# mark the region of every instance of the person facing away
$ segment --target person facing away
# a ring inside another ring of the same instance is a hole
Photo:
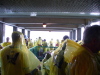
[[[28,38],[28,49],[33,47],[33,44],[32,39]]]
[[[67,74],[65,75],[100,75],[100,52],[99,54],[100,46],[100,27],[99,25],[95,25],[93,26],[87,27],[84,32],[83,39],[83,45],[80,45],[73,41],[70,41],[69,39],[69,43],[67,43],[68,46],[67,47],[65,51],[65,52],[64,56],[65,60],[68,64],[66,71]]]
[[[37,41],[37,45],[40,46],[42,46],[42,40],[40,36]]]
[[[53,39],[51,39],[49,43],[50,46],[53,46]]]
[[[3,47],[7,47],[5,46],[11,45],[11,42],[9,42],[9,37],[7,37],[6,40],[7,41],[1,44],[2,46]]]
[[[64,36],[63,37],[63,41],[58,48],[51,53],[52,55],[47,61],[46,60],[44,64],[43,64],[46,70],[48,70],[49,67],[49,70],[48,75],[66,75],[65,72],[66,65],[67,65],[65,61],[64,60],[64,51],[66,47],[66,42],[65,41],[70,38],[66,35]]]
[[[54,46],[59,47],[60,43],[58,39],[57,38],[56,45]]]
[[[35,55],[28,50],[26,46],[25,40],[23,34],[21,32],[15,31],[17,32],[13,32],[12,35],[12,45],[6,47],[0,51],[0,55],[1,69],[1,75],[30,75],[30,72],[36,68],[38,65],[39,67],[40,62],[35,56]]]
[[[48,46],[47,43],[46,38],[45,40],[44,38],[43,43],[42,45],[46,47]]]
[[[25,38],[25,42],[27,47],[28,47],[28,39]]]
[[[61,49],[60,48],[57,55],[54,55],[55,58],[56,56],[55,62],[55,66],[57,66],[58,70],[58,75],[65,75],[66,73],[65,74],[65,69],[67,64],[64,60],[64,53],[66,46],[66,42],[65,42],[68,38],[69,40],[69,36],[68,35],[64,35],[66,36],[63,36],[63,40],[65,40],[62,42],[60,47]]]

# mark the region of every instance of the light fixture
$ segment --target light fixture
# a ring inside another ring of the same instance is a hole
[[[80,14],[86,14],[84,12],[80,12]]]
[[[37,16],[37,12],[32,12],[31,11],[30,16]]]
[[[71,13],[69,12],[61,12],[64,13]]]
[[[46,28],[46,23],[43,23],[43,28]]]
[[[100,15],[100,13],[95,12],[91,12],[90,15]]]

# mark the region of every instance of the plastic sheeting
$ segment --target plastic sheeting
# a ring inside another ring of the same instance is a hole
[[[33,70],[38,66],[39,66],[40,62],[37,58],[32,52],[27,49],[24,38],[23,34],[19,32],[15,32],[12,34],[19,34],[17,35],[21,37],[15,42],[12,42],[14,43],[10,46],[6,47],[2,50],[1,50],[0,54],[1,53],[0,55],[1,59],[1,67],[2,75],[24,75],[31,72]]]
[[[63,72],[60,67],[59,69],[56,65],[55,67],[55,61],[58,60],[57,58],[56,60],[57,57],[54,57],[59,54],[60,50],[61,52],[64,42],[62,45],[62,46],[61,46],[54,51],[51,58],[48,59],[44,64],[45,68],[49,70],[48,75],[100,75],[100,54],[98,53],[95,54],[91,52],[87,49],[77,43],[73,41],[68,39],[68,40],[63,41],[66,42],[66,47],[64,51],[64,56],[63,54],[64,58],[64,61],[62,66],[61,66],[63,70]],[[55,58],[55,60],[53,59]]]
[[[61,51],[63,44],[64,43],[66,42],[63,42],[56,50],[51,53],[52,57],[51,57],[45,62],[43,63],[45,64],[43,64],[46,70],[44,71],[48,71],[48,75],[58,75],[59,74],[58,70],[59,71],[58,67],[55,65],[55,56]]]
[[[65,71],[66,71],[66,75],[100,75],[100,67],[99,69],[100,65],[98,64],[100,64],[99,60],[100,62],[100,55],[98,54],[95,54],[91,52],[87,49],[83,47],[75,42],[71,40],[67,40],[66,48],[65,51],[64,56],[65,60],[68,64]],[[97,56],[98,55],[98,59]]]
[[[11,42],[5,42],[0,45],[3,47],[7,47],[5,46],[11,45]]]

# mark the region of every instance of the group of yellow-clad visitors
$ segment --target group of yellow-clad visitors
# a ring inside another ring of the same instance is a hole
[[[79,43],[72,41],[74,40],[70,40],[68,36],[64,36],[63,39],[64,40],[57,49],[52,51],[53,52],[48,52],[45,56],[45,58],[40,62],[36,56],[27,48],[25,40],[23,34],[20,32],[13,32],[12,35],[12,44],[8,46],[7,46],[0,50],[0,59],[1,75],[100,75],[100,56],[99,52],[100,48],[100,26],[98,25],[93,25],[95,26],[90,26],[85,28],[84,34],[82,42],[84,43],[82,44],[77,44]],[[31,72],[38,72],[33,74]],[[36,70],[37,69],[39,70]]]

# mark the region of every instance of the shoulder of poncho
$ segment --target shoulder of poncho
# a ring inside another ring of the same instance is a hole
[[[64,52],[64,57],[66,62],[71,62],[73,59],[74,58],[81,54],[83,55],[84,54],[89,52],[83,47],[77,43],[72,40],[66,39],[68,40],[63,41],[66,42],[66,48]]]

